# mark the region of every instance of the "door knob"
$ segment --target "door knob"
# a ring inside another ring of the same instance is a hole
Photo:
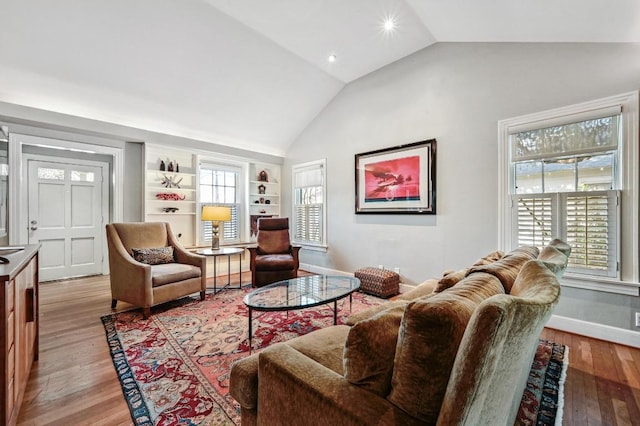
[[[30,230],[34,231],[38,229],[37,225],[37,221],[35,220],[31,220],[30,223],[31,223]]]

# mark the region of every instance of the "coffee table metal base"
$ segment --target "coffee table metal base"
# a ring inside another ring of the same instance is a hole
[[[259,311],[261,309],[248,307],[248,336],[250,352],[252,351],[252,336],[253,332],[252,327],[252,313],[254,309]],[[333,313],[334,311],[333,325],[337,325],[337,300],[333,300]],[[350,311],[351,313],[352,301],[352,294],[349,294]],[[303,309],[304,308],[297,308],[295,309],[284,309],[280,311],[287,311]],[[262,312],[274,311],[273,309],[269,309]]]
[[[315,275],[296,278],[277,282],[258,289],[246,295],[243,301],[248,309],[248,340],[250,351],[252,351],[253,321],[253,310],[267,312],[272,311],[285,312],[304,309],[333,303],[333,324],[337,326],[337,302],[349,296],[350,310],[352,306],[352,294],[360,288],[360,280],[354,277],[332,276]]]

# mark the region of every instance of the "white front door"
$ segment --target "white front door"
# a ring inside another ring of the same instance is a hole
[[[56,159],[52,161],[28,160],[28,208],[29,244],[41,244],[39,259],[40,267],[40,280],[45,281],[102,273],[104,224],[106,192],[108,190],[104,181],[108,169],[105,162],[102,166],[93,164],[77,164],[83,160]]]

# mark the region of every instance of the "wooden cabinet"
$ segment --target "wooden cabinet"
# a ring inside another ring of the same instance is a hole
[[[38,294],[38,245],[30,245],[15,253],[4,255],[9,259],[9,263],[0,265],[0,280],[3,286],[3,290],[0,294],[0,317],[2,324],[2,332],[0,336],[0,379],[3,385],[0,391],[0,419],[7,425],[16,425],[20,406],[28,380],[32,364],[38,359],[38,315],[39,311]]]

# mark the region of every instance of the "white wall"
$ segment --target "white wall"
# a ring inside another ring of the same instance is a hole
[[[328,253],[302,251],[302,262],[340,271],[352,271],[362,266],[384,264],[387,268],[400,267],[403,282],[416,283],[441,274],[444,269],[464,267],[482,255],[497,248],[498,120],[640,89],[640,44],[547,44],[439,43],[349,84],[302,133],[288,151],[284,167],[284,188],[290,186],[290,165],[327,157]],[[354,154],[422,140],[437,138],[437,216],[392,215],[354,215]],[[556,313],[570,317],[635,330],[631,323],[632,311],[640,311],[640,298],[563,288],[563,297]],[[284,199],[284,205],[290,205],[291,199]]]

